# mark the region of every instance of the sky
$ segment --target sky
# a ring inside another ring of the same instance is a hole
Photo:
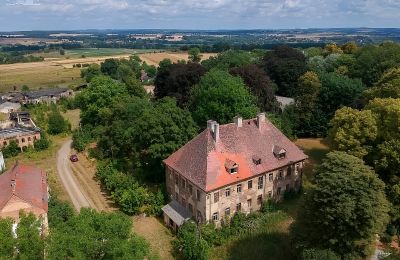
[[[209,30],[228,29],[276,29],[309,28],[374,27],[400,27],[400,0],[0,0],[0,31],[41,30],[111,29],[205,29]]]

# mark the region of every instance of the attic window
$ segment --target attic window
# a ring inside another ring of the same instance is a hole
[[[261,163],[261,158],[258,156],[254,155],[252,158],[254,164],[256,165],[260,165]]]
[[[240,166],[233,161],[228,159],[226,159],[225,164],[226,171],[230,174],[236,174],[238,171],[238,167]]]
[[[278,160],[283,159],[286,157],[286,151],[285,149],[278,146],[274,146],[273,151],[274,156],[275,156]]]

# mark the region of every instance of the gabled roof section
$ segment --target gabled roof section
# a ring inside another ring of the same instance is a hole
[[[206,192],[226,186],[290,164],[304,160],[308,157],[292,142],[271,123],[267,120],[263,119],[258,123],[257,119],[243,120],[242,126],[238,127],[233,123],[219,126],[219,137],[216,142],[212,135],[212,131],[208,128],[201,133],[165,160],[164,163],[169,167],[178,172]],[[233,162],[239,166],[236,174],[229,174],[226,169],[226,162]],[[282,150],[286,151],[286,157],[279,159],[275,157],[274,152]],[[254,163],[254,158],[261,162],[260,164]]]
[[[30,204],[34,207],[40,208],[46,212],[48,211],[48,193],[47,178],[46,173],[32,166],[23,165],[17,162],[12,169],[0,175],[0,210],[4,207],[11,198],[14,195],[25,201]]]

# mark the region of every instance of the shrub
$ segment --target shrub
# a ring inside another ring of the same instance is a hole
[[[50,145],[50,142],[44,132],[41,133],[41,138],[37,140],[34,141],[34,147],[36,151],[39,151],[47,149]]]
[[[72,144],[73,148],[79,152],[81,152],[85,150],[87,144],[92,140],[91,136],[88,131],[77,130],[73,132],[73,142]]]
[[[268,213],[275,212],[277,210],[277,206],[276,203],[271,200],[267,200],[263,202],[260,210],[263,213]]]
[[[15,140],[11,140],[9,144],[9,145],[4,148],[3,149],[3,154],[5,158],[9,158],[17,156],[21,151],[21,150],[16,141]]]
[[[54,135],[67,132],[69,130],[69,126],[68,121],[64,119],[64,118],[61,114],[57,109],[53,109],[53,111],[49,114],[48,119],[48,133]]]

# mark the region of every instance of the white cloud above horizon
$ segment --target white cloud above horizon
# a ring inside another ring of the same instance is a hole
[[[400,0],[258,0],[140,0],[0,0],[0,31],[23,30],[57,30],[80,29],[135,29],[145,28],[176,29],[239,29],[262,28],[294,28],[339,27],[397,27],[400,23]]]

